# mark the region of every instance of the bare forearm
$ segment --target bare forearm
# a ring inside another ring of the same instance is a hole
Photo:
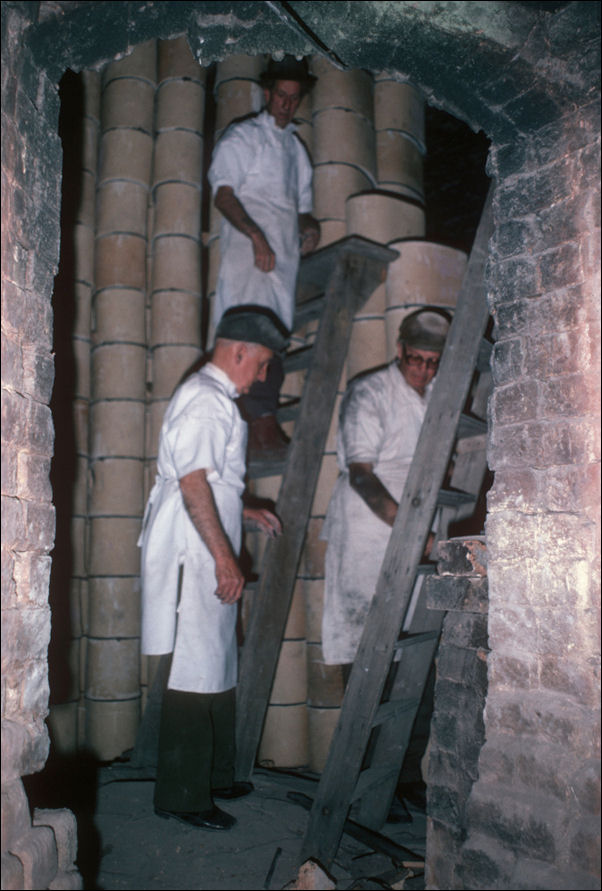
[[[371,464],[365,463],[351,463],[349,467],[350,483],[352,487],[375,515],[389,526],[393,526],[397,512],[398,504],[380,480],[374,473]]]
[[[257,234],[262,234],[260,228],[248,214],[244,207],[236,196],[234,192],[230,187],[222,186],[217,191],[215,198],[215,206],[232,225],[250,238]]]
[[[275,266],[276,259],[269,243],[262,230],[248,214],[244,207],[236,196],[232,188],[228,186],[220,186],[217,191],[214,202],[216,207],[233,226],[249,238],[252,244],[255,266],[263,272],[271,272]]]
[[[197,470],[180,479],[180,486],[187,511],[195,528],[214,559],[217,582],[216,596],[225,603],[235,602],[241,596],[244,580],[229,540],[223,528],[217,509],[211,488],[206,478],[206,470]]]

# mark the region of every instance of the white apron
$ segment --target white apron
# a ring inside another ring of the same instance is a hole
[[[265,273],[255,267],[252,244],[249,238],[222,218],[220,244],[220,267],[212,309],[211,329],[215,328],[224,311],[232,306],[253,303],[268,307],[279,317],[288,330],[292,329],[299,255],[298,214],[310,212],[312,205],[312,169],[306,150],[295,134],[292,123],[283,129],[277,127],[272,116],[265,111],[255,117],[230,127],[216,146],[208,176],[214,195],[221,185],[230,186],[251,218],[260,226],[275,254],[276,262],[273,272]]]
[[[394,361],[384,369],[367,375],[352,382],[342,401],[337,434],[337,456],[340,472],[329,505],[321,536],[328,541],[325,562],[325,588],[322,630],[322,646],[325,664],[350,663],[354,661],[392,528],[377,517],[350,485],[347,467],[352,463],[371,463],[375,473],[397,502],[401,498],[430,396],[430,385],[424,398],[406,383]]]
[[[141,573],[142,587],[142,652],[149,655],[173,654],[168,688],[187,692],[216,693],[233,688],[237,681],[236,604],[223,604],[215,595],[216,585],[214,561],[189,517],[182,498],[178,480],[194,470],[205,469],[221,521],[237,555],[240,549],[242,508],[241,494],[244,488],[245,456],[247,429],[233,400],[237,395],[236,388],[221,370],[209,363],[180,386],[170,402],[162,425],[157,462],[157,479],[148,499],[139,545],[142,549]],[[181,567],[182,575],[178,605],[178,579]]]

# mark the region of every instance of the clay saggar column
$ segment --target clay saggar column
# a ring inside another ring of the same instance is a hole
[[[153,116],[156,74],[156,43],[152,40],[137,47],[131,55],[107,66],[103,73],[102,118],[98,187],[92,368],[90,536],[90,609],[86,691],[86,745],[101,760],[111,760],[133,745],[139,718],[140,691],[139,668],[139,555],[137,544],[143,507],[143,477],[146,351],[145,318],[147,211],[153,148]]]

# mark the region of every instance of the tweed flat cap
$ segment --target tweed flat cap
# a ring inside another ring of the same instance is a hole
[[[214,337],[259,344],[277,352],[281,352],[286,349],[289,339],[288,331],[273,312],[267,308],[258,305],[248,304],[230,308],[224,314],[218,324]]]
[[[444,348],[451,321],[449,314],[442,310],[432,309],[420,309],[405,317],[400,326],[398,340],[413,348],[434,351],[442,352]]]

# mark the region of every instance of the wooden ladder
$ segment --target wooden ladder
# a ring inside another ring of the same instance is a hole
[[[484,446],[486,424],[475,417],[461,415],[472,392],[484,403],[482,386],[478,387],[479,369],[487,370],[487,350],[483,340],[489,316],[484,288],[484,270],[492,227],[491,188],[480,222],[435,383],[387,549],[322,776],[315,795],[301,854],[301,863],[312,857],[327,868],[333,862],[350,809],[354,820],[377,830],[385,822],[440,634],[443,613],[427,610],[423,594],[413,595],[429,567],[420,563],[436,512],[440,510],[440,535],[464,503],[473,502],[486,468]],[[457,458],[456,471],[450,483],[464,482],[464,492],[442,488],[450,458]],[[477,439],[477,450],[458,447],[475,435]]]
[[[313,318],[320,318],[314,346],[290,356],[285,367],[291,369],[291,362],[309,362],[303,393],[299,404],[293,436],[283,465],[265,462],[249,465],[249,478],[283,473],[276,509],[283,526],[283,533],[276,539],[268,539],[260,575],[255,591],[241,656],[236,705],[236,779],[249,779],[253,770],[273,682],[323,454],[350,339],[353,318],[377,286],[385,280],[388,263],[398,256],[397,252],[357,236],[352,236],[316,252],[301,261],[299,273],[297,317],[296,326]]]

